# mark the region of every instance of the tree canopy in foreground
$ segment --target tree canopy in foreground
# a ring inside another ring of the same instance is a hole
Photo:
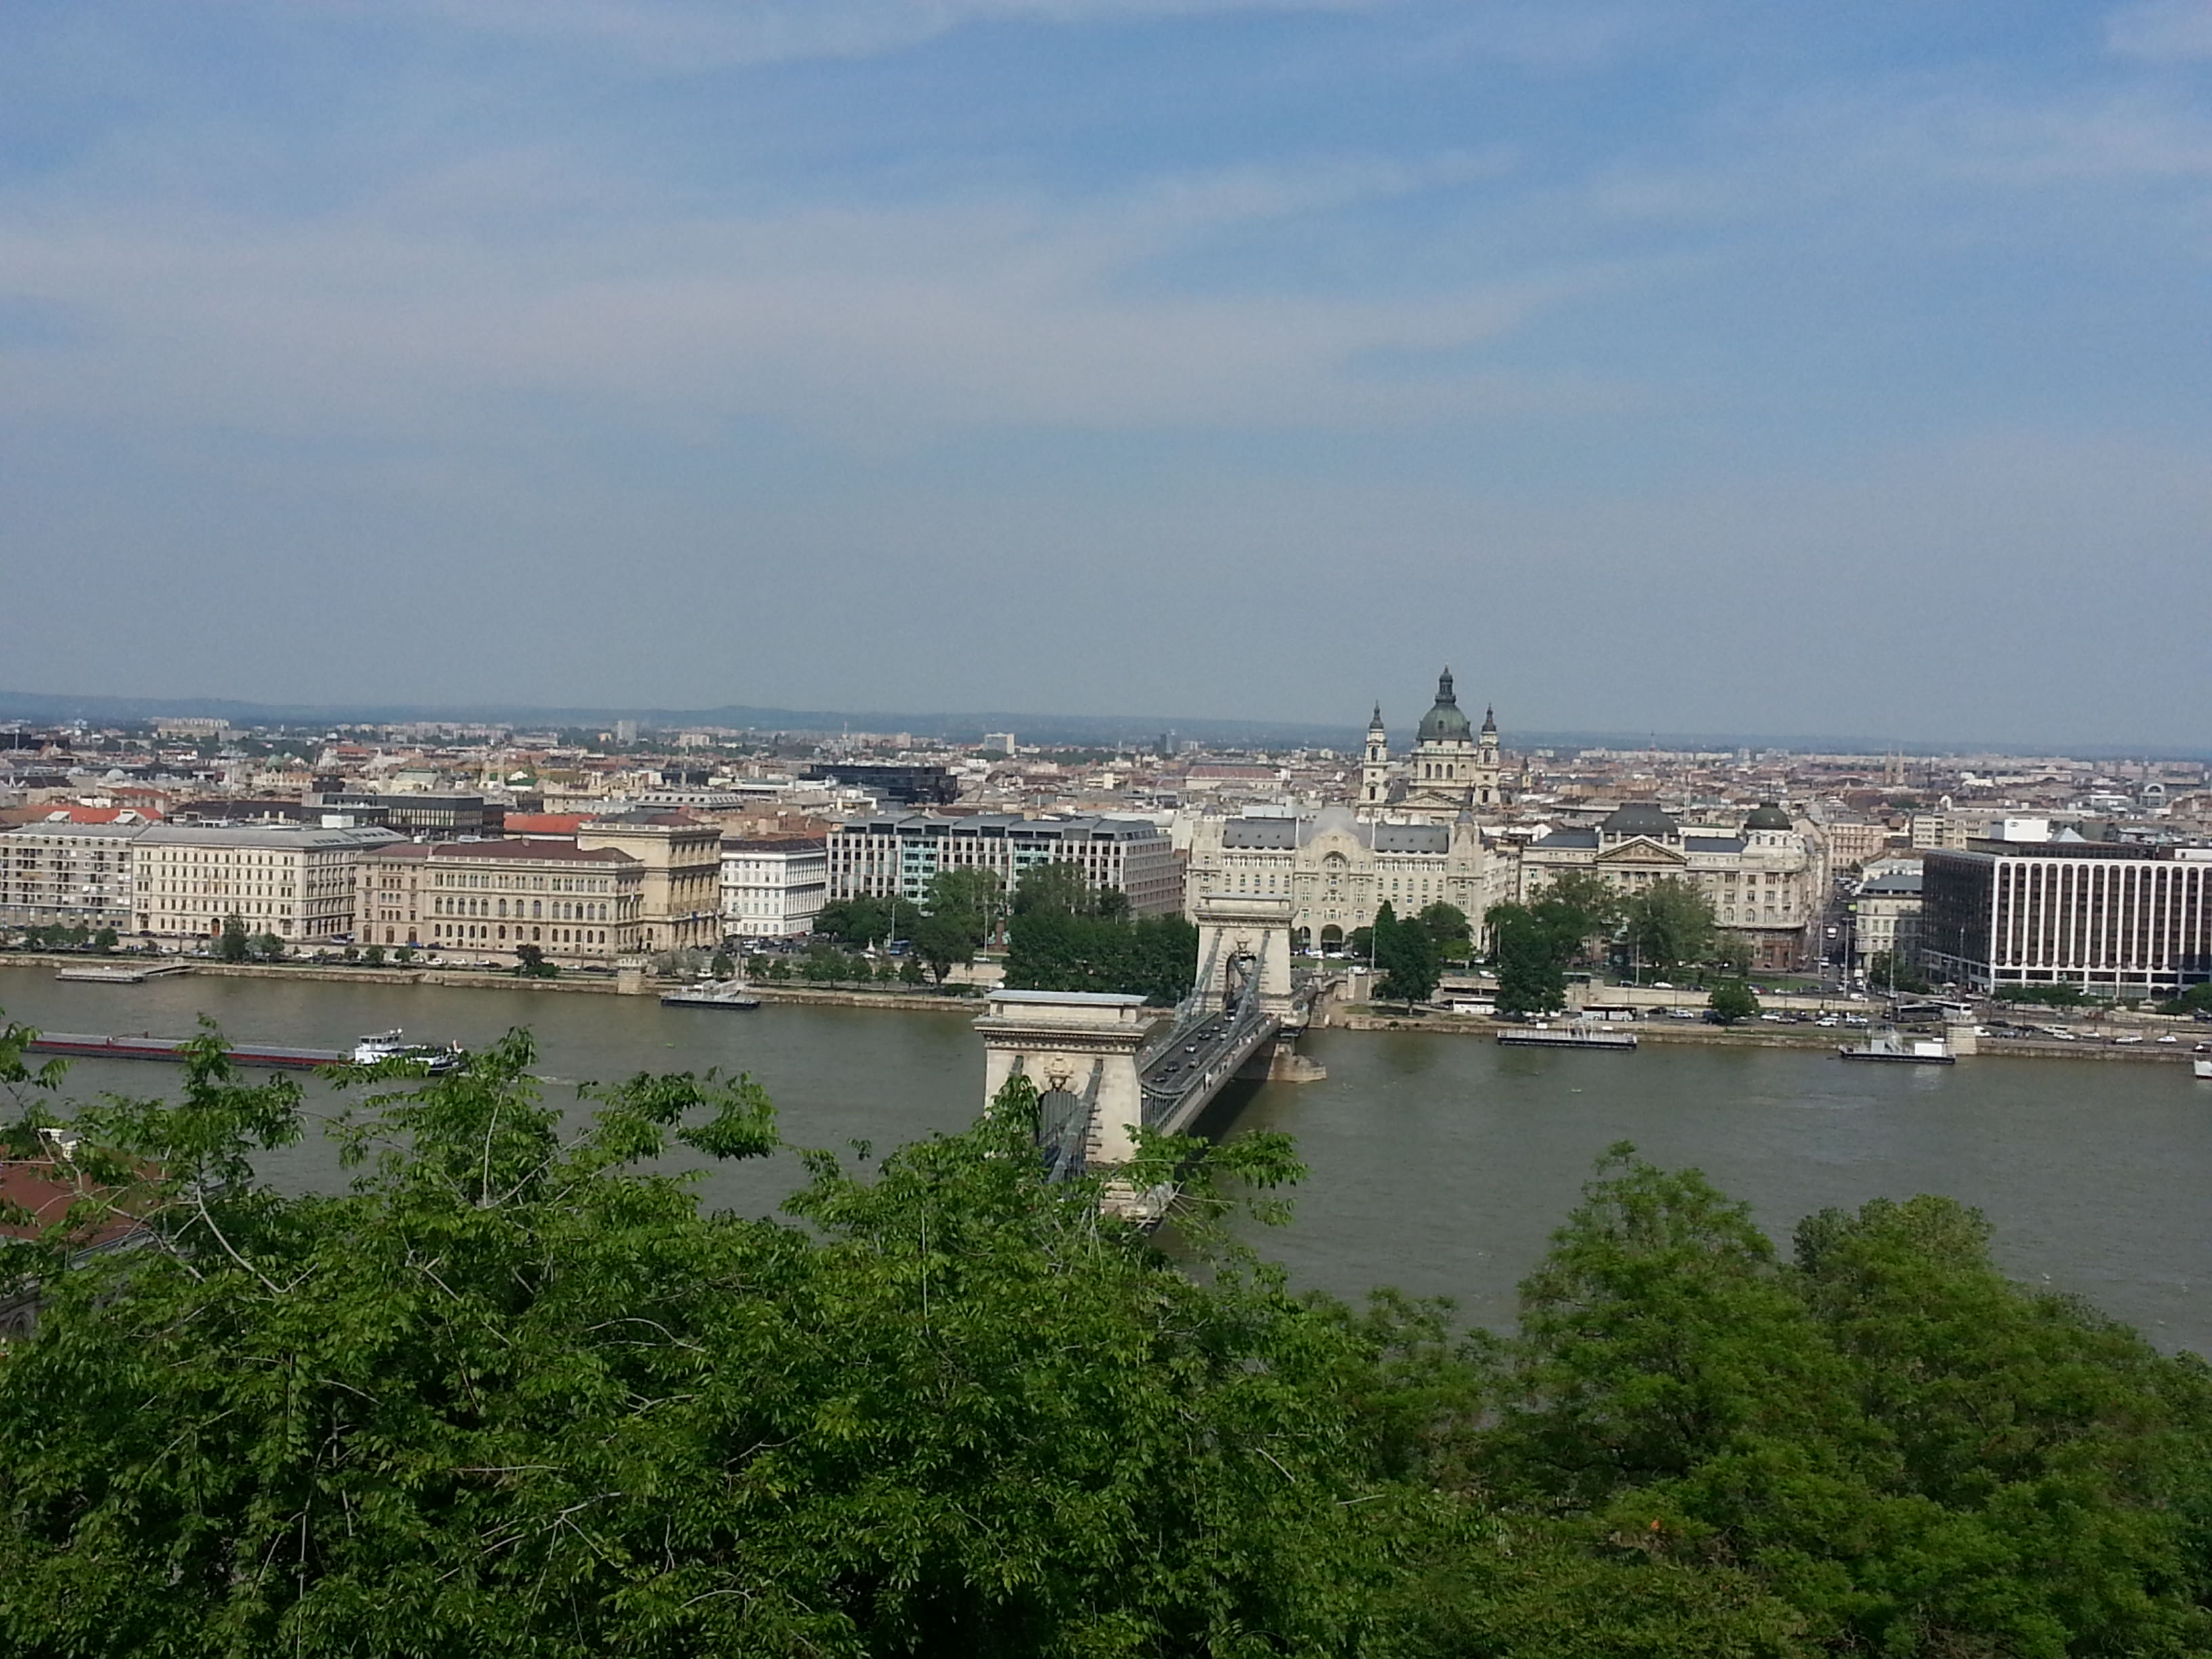
[[[355,1183],[343,1195],[283,1196],[253,1178],[252,1158],[306,1130],[295,1087],[241,1079],[211,1035],[197,1045],[179,1103],[113,1102],[76,1111],[87,1188],[145,1218],[146,1243],[67,1266],[66,1226],[6,1259],[44,1297],[35,1334],[0,1354],[0,1596],[10,1650],[58,1655],[1356,1655],[1421,1656],[2198,1654],[2212,1646],[2204,1601],[2212,1522],[2212,1389],[2196,1359],[2168,1357],[2077,1304],[2008,1284],[1974,1213],[1930,1197],[1811,1218],[1784,1261],[1739,1204],[1617,1148],[1528,1283],[1516,1334],[1455,1334],[1444,1308],[1381,1293],[1362,1311],[1291,1289],[1227,1236],[1226,1213],[1296,1173],[1279,1138],[1149,1145],[1133,1178],[1185,1182],[1181,1261],[1101,1210],[1098,1182],[1048,1184],[1032,1151],[1035,1098],[1017,1086],[976,1126],[873,1159],[808,1153],[785,1221],[707,1212],[665,1157],[757,1158],[780,1146],[768,1101],[744,1079],[641,1074],[561,1111],[540,1098],[520,1032],[448,1077],[367,1073],[343,1133]],[[27,1086],[9,1156],[36,1156],[41,1091]],[[30,1085],[18,1043],[0,1037],[0,1080]]]

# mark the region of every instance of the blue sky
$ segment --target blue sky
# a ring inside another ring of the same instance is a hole
[[[1504,4],[1342,0],[12,0],[0,25],[0,686],[297,700],[1040,709],[1356,721],[1375,698],[1407,725],[1443,662],[1511,728],[1854,732],[1876,737],[2203,744],[2212,679],[2212,0],[1789,7],[1702,0]]]

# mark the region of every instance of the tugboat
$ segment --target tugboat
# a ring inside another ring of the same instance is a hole
[[[347,1059],[355,1065],[373,1065],[396,1060],[416,1062],[427,1075],[442,1075],[459,1069],[466,1057],[457,1043],[441,1047],[406,1042],[402,1030],[396,1029],[361,1037]]]
[[[1894,1028],[1886,1027],[1871,1032],[1865,1044],[1839,1047],[1838,1052],[1842,1060],[1894,1063],[1950,1066],[1957,1061],[1943,1038],[1904,1038]]]

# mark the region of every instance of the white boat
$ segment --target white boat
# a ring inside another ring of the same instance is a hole
[[[2193,1056],[2192,1060],[2193,1075],[2200,1080],[2212,1080],[2212,1056]]]
[[[1856,1047],[1839,1047],[1838,1053],[1843,1060],[1906,1064],[1952,1065],[1957,1062],[1943,1038],[1905,1038],[1891,1027],[1872,1031],[1865,1043]]]
[[[395,1060],[420,1061],[424,1070],[434,1075],[458,1069],[464,1057],[457,1044],[443,1048],[406,1042],[403,1030],[397,1027],[388,1031],[365,1036],[359,1039],[348,1058],[356,1065],[373,1065]]]

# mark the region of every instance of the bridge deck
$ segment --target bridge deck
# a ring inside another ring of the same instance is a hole
[[[1146,1127],[1171,1133],[1182,1133],[1243,1066],[1279,1036],[1282,1024],[1277,1017],[1252,1009],[1212,1012],[1178,1026],[1143,1065],[1140,1073]]]

